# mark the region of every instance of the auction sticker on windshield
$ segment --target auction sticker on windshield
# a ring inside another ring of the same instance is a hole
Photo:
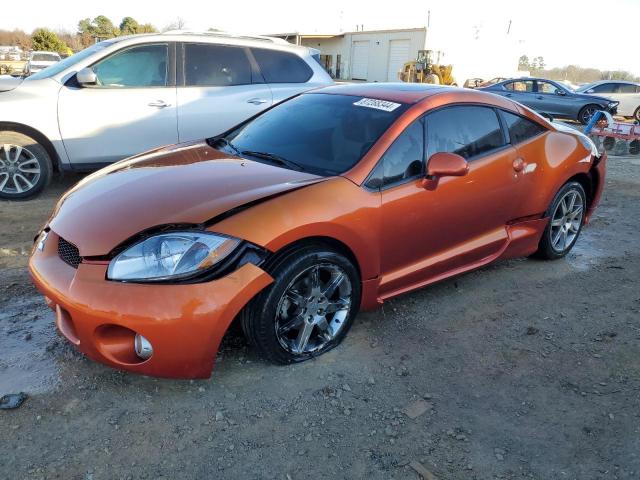
[[[383,100],[367,98],[363,98],[353,104],[357,106],[361,106],[391,112],[398,108],[401,104]]]

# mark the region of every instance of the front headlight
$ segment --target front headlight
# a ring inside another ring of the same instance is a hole
[[[619,104],[619,102],[615,101],[617,102],[609,102],[608,107],[609,109],[613,109],[613,108],[618,106]]]
[[[215,265],[228,256],[239,244],[240,240],[222,235],[206,232],[186,232],[178,232],[164,233],[152,236],[130,247],[119,254],[110,262],[107,273],[107,278],[111,280],[130,281],[159,281],[190,276]]]

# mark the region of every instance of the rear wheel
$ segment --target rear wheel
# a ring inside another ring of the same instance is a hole
[[[634,119],[639,122],[640,122],[640,105],[635,111],[634,115]]]
[[[586,125],[594,114],[601,109],[598,105],[592,104],[587,105],[581,109],[578,115],[578,121],[584,125]]]
[[[536,256],[547,259],[556,259],[564,257],[574,246],[582,229],[586,205],[586,193],[579,182],[569,182],[562,187],[553,200],[549,212],[549,222],[544,232]]]
[[[32,138],[21,133],[10,131],[0,131],[0,198],[19,200],[34,196],[47,186],[51,179],[52,171],[52,166],[50,158],[45,148]]]
[[[275,282],[250,302],[241,314],[242,327],[249,342],[258,348],[262,354],[274,363],[285,364],[304,361],[322,354],[338,345],[347,333],[359,308],[361,287],[358,271],[347,258],[339,253],[320,247],[306,247],[289,253],[275,267],[272,273]]]

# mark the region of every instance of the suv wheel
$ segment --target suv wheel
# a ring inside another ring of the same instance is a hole
[[[0,131],[0,198],[18,200],[34,196],[44,189],[51,180],[52,168],[51,160],[45,148],[32,138],[21,133],[10,131]]]

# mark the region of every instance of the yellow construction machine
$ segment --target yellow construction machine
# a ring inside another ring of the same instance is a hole
[[[441,52],[435,52],[432,50],[419,50],[417,59],[405,63],[402,69],[398,74],[400,80],[404,82],[415,83],[425,83],[457,86],[454,78],[452,74],[452,65],[440,65],[439,63]],[[434,56],[438,57],[434,63]]]

